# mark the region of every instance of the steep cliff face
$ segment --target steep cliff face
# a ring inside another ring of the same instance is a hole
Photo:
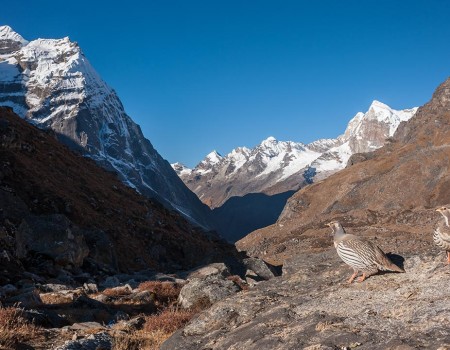
[[[28,42],[6,25],[0,28],[0,105],[12,107],[17,114],[41,128],[53,129],[58,135],[61,141],[73,148],[81,151],[107,169],[115,171],[124,182],[146,196],[158,199],[168,207],[176,209],[196,224],[207,227],[212,226],[209,216],[209,211],[183,183],[172,169],[169,163],[163,159],[143,135],[141,129],[126,113],[116,93],[100,77],[86,58],[78,45],[67,38],[59,39],[39,39]]]
[[[202,201],[213,208],[219,207],[233,196],[241,196],[251,193],[261,193],[272,195],[298,189],[306,185],[323,179],[345,167],[350,156],[357,153],[374,151],[384,145],[387,139],[392,136],[401,122],[407,120],[413,116],[417,108],[397,111],[378,101],[373,102],[366,113],[357,113],[355,117],[351,119],[344,134],[334,139],[322,139],[308,144],[279,141],[271,136],[252,149],[240,146],[224,157],[213,151],[193,169],[189,169],[179,164],[174,165],[179,175],[190,189],[197,194]]]

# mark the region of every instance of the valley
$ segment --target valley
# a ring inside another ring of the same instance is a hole
[[[307,142],[278,140],[271,135],[252,148],[240,146],[225,155],[213,150],[191,170],[180,162],[169,164],[145,136],[140,126],[127,113],[117,93],[100,76],[77,43],[68,38],[27,40],[9,26],[0,26],[0,266],[0,349],[98,350],[103,349],[221,350],[262,349],[284,350],[387,349],[394,350],[427,349],[446,350],[450,345],[449,269],[444,250],[433,243],[434,228],[445,221],[435,209],[450,202],[450,77],[438,86],[429,101],[422,106],[398,110],[374,99],[366,111],[349,118],[345,131],[336,137]],[[338,220],[348,232],[378,245],[405,273],[381,271],[362,282],[346,283],[352,271],[337,255],[328,223]]]

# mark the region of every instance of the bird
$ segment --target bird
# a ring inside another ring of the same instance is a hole
[[[434,231],[433,238],[436,245],[446,251],[447,259],[447,264],[450,264],[450,228],[449,224],[450,212],[450,208],[447,206],[443,206],[436,209],[436,211],[440,213],[443,216],[444,220],[440,222]]]
[[[386,271],[405,272],[404,270],[393,263],[378,246],[364,238],[356,236],[352,234],[347,234],[341,224],[337,221],[332,221],[326,225],[332,229],[332,233],[334,236],[334,245],[340,258],[348,265],[353,268],[354,272],[348,281],[349,285],[356,278],[359,272],[362,272],[362,276],[358,280],[358,282],[362,282],[368,277],[378,272],[379,270]]]

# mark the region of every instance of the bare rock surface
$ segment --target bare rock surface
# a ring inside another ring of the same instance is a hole
[[[249,291],[241,292],[217,303],[175,334],[162,346],[162,350],[263,349],[283,350],[292,349],[436,349],[440,346],[450,345],[450,331],[448,327],[450,314],[450,291],[447,287],[450,280],[450,269],[444,264],[442,255],[403,255],[405,274],[387,273],[373,276],[364,282],[349,285],[345,283],[351,272],[349,268],[339,260],[333,248],[320,253],[301,254],[289,260],[289,270],[284,276],[260,283]],[[402,263],[398,255],[396,263]]]
[[[93,334],[84,339],[68,341],[63,345],[56,348],[55,350],[89,350],[108,349],[112,349],[112,337],[107,333],[96,333],[98,334]]]
[[[240,287],[234,282],[226,278],[231,275],[226,265],[222,263],[209,264],[211,265],[204,266],[189,273],[188,278],[188,282],[181,290],[178,299],[178,304],[184,308],[190,308],[202,306],[208,306],[233,294],[239,291]]]

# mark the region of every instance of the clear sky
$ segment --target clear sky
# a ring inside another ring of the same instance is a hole
[[[192,167],[214,148],[224,155],[237,146],[253,147],[268,136],[306,143],[319,138],[334,137],[343,132],[348,121],[357,111],[366,111],[372,100],[377,99],[396,109],[401,109],[421,105],[428,101],[437,85],[450,75],[450,0],[346,0],[310,1],[221,0],[75,1],[11,1],[1,6],[0,24],[7,24],[27,39],[68,37],[78,42],[88,58],[106,82],[116,90],[128,113],[142,128],[144,133],[163,157],[171,162],[180,161]]]

